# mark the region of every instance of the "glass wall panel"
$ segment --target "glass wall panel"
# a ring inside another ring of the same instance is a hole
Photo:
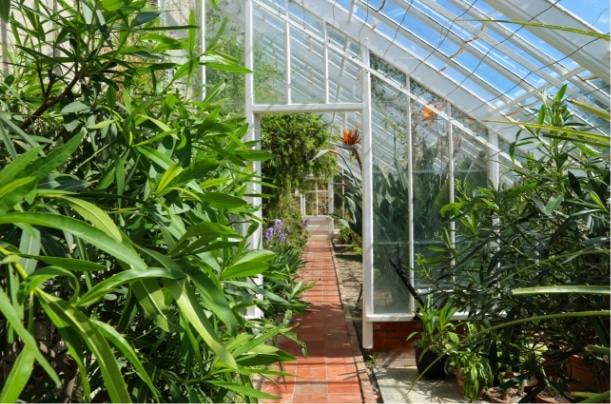
[[[286,30],[285,24],[281,21],[255,6],[253,10],[254,62],[254,103],[268,104],[273,103],[285,104],[288,102],[287,79],[286,73],[287,69]]]
[[[328,54],[329,86],[329,102],[362,102],[361,70],[357,64],[346,58],[341,54],[333,50],[329,50]]]
[[[325,86],[323,45],[309,36],[292,29],[290,37],[291,51],[291,103],[323,103],[325,99]]]
[[[235,0],[218,0],[218,7],[213,7],[205,2],[201,4],[206,7],[206,44],[214,40],[226,18],[226,25],[221,37],[216,40],[218,50],[235,58],[240,64],[244,64],[244,54],[245,32],[243,3]],[[217,68],[205,68],[205,87],[208,89],[220,83],[226,83],[223,91],[224,107],[232,111],[243,114],[245,94],[245,74],[221,70]],[[262,49],[255,43],[255,53],[261,53]],[[200,82],[198,79],[191,82]]]
[[[412,175],[413,197],[413,233],[414,257],[420,256],[427,257],[431,255],[429,247],[440,243],[436,239],[436,234],[441,232],[443,221],[440,211],[441,207],[450,202],[451,161],[450,150],[449,124],[447,120],[441,118],[438,113],[447,109],[447,101],[439,97],[417,82],[410,80],[410,90],[426,104],[411,100],[412,160],[413,170]],[[414,276],[416,287],[422,289],[428,287],[416,272]],[[414,265],[418,268],[417,259]]]
[[[394,265],[401,266],[409,264],[409,206],[410,200],[408,166],[409,147],[408,136],[408,97],[393,86],[374,76],[372,80],[372,96],[373,176],[372,180],[373,194],[373,219],[374,313],[407,313],[409,309],[410,295],[395,271]],[[406,77],[391,66],[372,56],[372,66],[398,81],[406,82]]]

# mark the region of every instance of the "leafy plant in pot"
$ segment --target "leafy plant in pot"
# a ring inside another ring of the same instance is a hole
[[[417,315],[422,324],[422,331],[416,331],[410,334],[407,339],[408,341],[416,337],[420,337],[413,344],[415,351],[417,368],[421,376],[428,378],[442,378],[446,376],[445,365],[448,358],[448,353],[451,346],[456,345],[459,341],[459,335],[455,332],[456,326],[452,319],[458,308],[454,305],[447,303],[438,307],[435,302],[432,295],[428,294],[424,301],[420,300],[418,302],[419,311]]]
[[[492,384],[494,376],[488,357],[484,353],[484,346],[479,344],[468,336],[475,334],[477,330],[477,327],[467,322],[464,325],[465,333],[462,339],[453,345],[449,353],[448,367],[452,368],[457,379],[459,391],[463,396],[471,401],[481,398],[484,392],[486,387]]]

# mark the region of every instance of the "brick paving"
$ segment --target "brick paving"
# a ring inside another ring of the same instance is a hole
[[[305,266],[300,273],[300,278],[309,281],[316,281],[315,286],[303,295],[303,300],[308,302],[308,307],[302,315],[295,315],[294,320],[297,325],[294,330],[308,348],[308,355],[304,356],[299,345],[287,340],[279,340],[279,347],[295,356],[297,361],[283,363],[283,369],[296,376],[275,379],[275,383],[270,381],[264,381],[260,390],[279,396],[278,400],[262,399],[260,403],[376,403],[376,399],[360,349],[358,337],[347,308],[343,307],[341,299],[341,291],[329,241],[310,241],[305,251]]]

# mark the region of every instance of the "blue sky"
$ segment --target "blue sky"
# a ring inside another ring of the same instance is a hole
[[[592,25],[603,33],[608,33],[610,30],[610,4],[609,0],[560,0],[559,4]]]

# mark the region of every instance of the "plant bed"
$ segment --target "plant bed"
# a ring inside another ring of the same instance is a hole
[[[570,403],[571,401],[569,400],[557,390],[551,386],[546,386],[542,391],[538,393],[535,399],[535,402],[540,403]]]
[[[487,394],[488,400],[492,403],[518,403],[526,394],[516,387],[511,387],[503,389],[496,387],[492,387],[487,390]]]

